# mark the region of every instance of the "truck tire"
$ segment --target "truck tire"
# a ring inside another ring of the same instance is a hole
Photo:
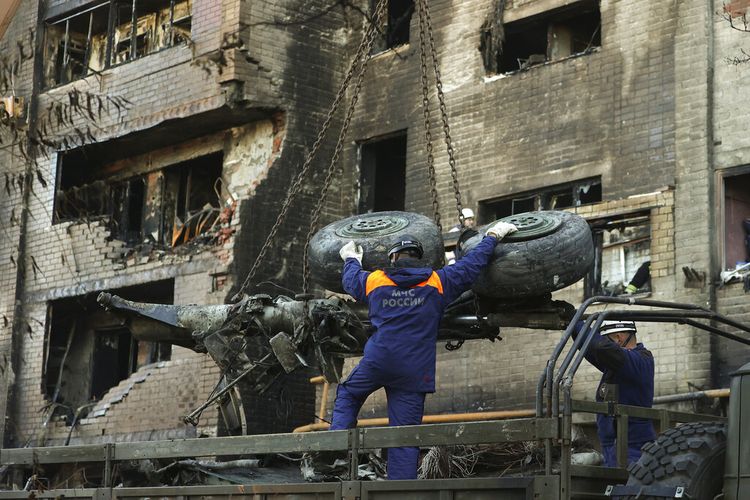
[[[515,224],[520,230],[507,236],[496,246],[493,258],[488,267],[474,284],[473,289],[477,295],[494,298],[512,298],[540,296],[568,286],[581,279],[591,268],[594,258],[594,251],[591,232],[587,222],[580,216],[565,211],[538,211],[514,215],[500,220]],[[479,228],[479,233],[463,242],[457,252],[460,258],[480,242],[490,224]]]
[[[343,292],[341,281],[342,261],[339,254],[340,247],[353,240],[364,248],[363,269],[372,270],[389,266],[388,250],[400,235],[409,235],[418,239],[424,247],[423,263],[435,269],[444,267],[444,246],[441,233],[436,224],[429,218],[416,213],[393,211],[386,211],[358,215],[329,224],[317,232],[310,241],[309,260],[311,276],[314,282],[327,289],[336,292]]]
[[[630,475],[627,486],[682,486],[686,488],[684,494],[685,498],[704,499],[712,499],[722,491],[726,448],[726,424],[714,422],[699,422],[686,424],[669,429],[660,435],[655,442],[644,445],[641,458],[637,462],[630,465],[628,469]],[[649,499],[658,497],[642,496],[640,498]]]

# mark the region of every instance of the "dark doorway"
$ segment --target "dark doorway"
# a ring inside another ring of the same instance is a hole
[[[750,260],[750,172],[740,175],[729,176],[724,178],[724,208],[725,254],[725,269],[734,269],[743,265]]]
[[[137,342],[119,318],[101,308],[96,302],[97,293],[53,301],[49,303],[42,389],[47,398],[58,405],[61,412],[72,416],[75,409],[93,400],[99,400],[109,390],[128,377],[141,366],[171,359],[171,345],[151,342]],[[173,303],[174,281],[171,279],[109,291],[126,299],[145,302],[169,304]]]
[[[369,141],[361,145],[361,161],[359,213],[395,210],[405,210],[405,181],[407,136],[405,131],[396,135]]]

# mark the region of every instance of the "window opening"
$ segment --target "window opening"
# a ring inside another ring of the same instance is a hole
[[[375,43],[374,52],[376,53],[410,43],[410,26],[411,20],[415,7],[413,0],[389,0],[388,5],[387,20],[383,30],[383,35],[379,43]],[[375,8],[374,2],[372,4],[372,12]]]
[[[127,62],[174,45],[187,43],[190,37],[192,0],[112,0],[95,6],[62,19],[48,23],[46,27],[45,78],[46,87],[64,84],[121,63]]]
[[[176,246],[195,239],[200,235],[207,234],[216,224],[221,207],[219,187],[223,163],[223,153],[219,152],[203,156],[150,172],[130,175],[120,170],[116,175],[107,176],[108,166],[89,161],[81,149],[60,155],[58,162],[59,181],[56,190],[54,223],[85,220],[102,219],[108,221],[113,237],[132,245],[147,241],[164,246]]]
[[[731,270],[739,268],[750,261],[750,172],[742,174],[724,177],[724,223],[725,269]]]
[[[407,137],[405,132],[391,137],[377,140],[369,141],[361,145],[360,188],[359,213],[396,210],[405,210],[405,182]]]
[[[650,291],[650,253],[651,239],[650,216],[649,212],[641,212],[627,215],[590,221],[595,250],[595,257],[592,269],[584,279],[585,294],[587,298],[596,295],[616,296],[628,293],[642,293]]]
[[[554,186],[530,193],[524,193],[496,200],[480,202],[479,207],[479,219],[482,224],[513,215],[530,211],[543,210],[563,209],[602,201],[602,187],[600,178],[593,178]]]
[[[190,240],[210,226],[217,220],[220,206],[220,196],[216,189],[217,181],[221,176],[222,160],[222,153],[216,153],[178,164],[166,170],[165,179],[167,190],[164,202],[165,214],[172,214],[171,222],[168,216],[164,216],[164,243],[169,243],[173,246]]]
[[[529,18],[509,23],[504,26],[504,41],[500,50],[494,56],[499,72],[504,73],[527,69],[531,67],[545,62],[563,59],[570,56],[590,53],[594,49],[601,46],[601,19],[598,1],[582,1]],[[489,46],[482,50],[492,50]],[[488,72],[492,68],[487,67]]]
[[[95,301],[97,293],[49,302],[42,388],[45,396],[59,405],[58,414],[67,415],[69,424],[76,409],[93,400],[101,399],[103,395],[142,366],[171,359],[171,344],[135,340],[120,319],[102,309]],[[111,292],[130,300],[137,300],[154,303],[173,304],[174,280],[164,280],[148,284],[118,289]]]

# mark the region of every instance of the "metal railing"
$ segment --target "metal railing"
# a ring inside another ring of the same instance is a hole
[[[683,324],[750,346],[750,340],[720,328],[727,326],[750,334],[750,327],[703,307],[692,305],[626,297],[609,297],[597,296],[586,300],[577,310],[553,352],[539,378],[536,395],[536,413],[538,417],[561,418],[560,450],[561,454],[561,491],[570,491],[570,476],[569,472],[571,449],[569,432],[572,424],[572,414],[576,407],[571,395],[574,377],[582,363],[587,349],[605,320],[629,320],[647,322]],[[716,417],[675,412],[607,403],[587,403],[577,405],[578,411],[614,415],[617,421],[616,452],[619,466],[627,465],[627,426],[628,416],[650,419],[664,423],[715,419]],[[621,309],[598,311],[586,317],[587,310],[593,305],[616,304],[651,308],[631,310]],[[553,439],[545,439],[545,465],[547,474],[551,473]],[[564,356],[556,372],[556,365],[572,337],[571,349]],[[563,401],[561,406],[561,391]]]
[[[97,489],[97,495],[101,496],[101,490],[112,490],[114,464],[118,461],[152,459],[178,459],[186,457],[213,457],[332,451],[347,452],[349,477],[356,479],[360,454],[367,450],[403,446],[467,445],[529,441],[552,442],[560,445],[562,450],[569,446],[571,420],[557,416],[514,419],[510,420],[390,427],[378,427],[299,434],[281,434],[185,439],[170,441],[130,442],[31,448],[0,449],[0,465],[35,467],[47,464],[80,463],[103,463],[102,488]],[[664,427],[676,422],[717,419],[718,417],[622,405],[581,401],[573,401],[573,411],[592,413],[612,413],[627,434],[627,416],[655,419]],[[548,479],[536,486],[561,499],[570,498],[572,469],[569,464],[570,454],[561,453],[560,473],[546,472],[541,477]],[[190,491],[199,492],[201,487],[190,486],[183,489],[183,493]],[[467,478],[466,486],[482,480]],[[289,491],[306,485],[287,485]],[[10,495],[0,492],[0,499]],[[579,467],[578,472],[587,470]],[[311,483],[310,488],[318,485]]]

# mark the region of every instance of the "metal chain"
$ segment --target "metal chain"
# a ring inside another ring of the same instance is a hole
[[[421,66],[422,102],[424,125],[425,144],[427,160],[427,168],[430,187],[433,210],[433,218],[441,233],[442,229],[437,186],[436,171],[434,165],[434,159],[431,129],[431,124],[429,104],[429,86],[427,70],[427,58],[426,51],[427,47],[426,34],[427,27],[425,19],[425,6],[421,0],[417,4],[419,19],[420,57]]]
[[[265,240],[248,274],[238,292],[232,297],[232,301],[239,300],[255,276],[279,229],[285,220],[292,202],[301,190],[303,181],[310,169],[312,161],[318,152],[341,102],[345,95],[355,71],[362,61],[367,59],[372,46],[372,40],[368,44],[368,40],[374,37],[373,32],[377,32],[376,22],[371,22],[365,32],[351,64],[340,86],[317,137],[300,170],[288,190],[280,211],[275,222]],[[388,0],[379,0],[378,10],[383,10]]]
[[[462,202],[457,172],[454,149],[453,148],[445,101],[445,97],[443,91],[440,71],[436,51],[430,14],[427,0],[418,0],[424,15],[424,21],[426,25],[426,29],[429,39],[430,49],[435,75],[435,82],[443,126],[445,141],[449,158],[454,193],[458,215],[459,223],[463,223]]]
[[[303,294],[308,292],[310,273],[308,258],[310,241],[316,230],[327,194],[337,170],[336,166],[344,145],[344,141],[358,100],[369,60],[367,56],[371,51],[379,25],[387,8],[388,0],[378,0],[373,21],[368,28],[364,42],[366,55],[362,60],[352,95],[327,172],[319,198],[311,218],[311,223],[306,238],[303,256]]]

